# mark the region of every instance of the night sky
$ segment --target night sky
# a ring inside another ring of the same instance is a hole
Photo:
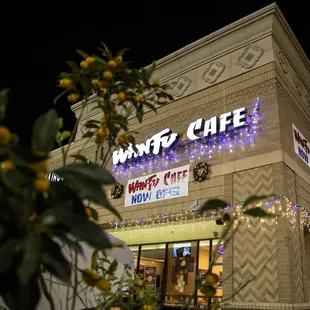
[[[180,48],[233,22],[273,2],[271,1],[223,1],[217,0],[211,6],[209,1],[191,1],[177,2],[173,5],[165,6],[171,1],[145,1],[140,4],[136,1],[119,1],[107,6],[105,1],[75,1],[72,5],[66,2],[44,1],[32,5],[27,2],[24,6],[13,2],[6,7],[2,5],[0,22],[1,36],[1,43],[0,88],[6,87],[10,88],[10,101],[8,109],[7,122],[11,129],[19,135],[24,146],[29,145],[33,122],[42,113],[53,106],[53,100],[60,91],[56,86],[56,81],[60,72],[68,71],[66,60],[81,60],[74,50],[78,48],[94,54],[101,41],[105,42],[115,53],[118,49],[127,47],[133,49],[126,55],[126,59],[131,60],[133,66],[138,67],[144,66],[169,54]],[[310,26],[310,3],[300,1],[277,1],[279,6],[309,58],[310,54],[309,34]],[[60,115],[64,118],[65,128],[70,130],[74,123],[75,119],[68,102],[64,100],[56,106]]]

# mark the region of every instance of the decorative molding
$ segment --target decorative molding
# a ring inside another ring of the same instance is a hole
[[[172,89],[172,94],[176,97],[181,97],[186,92],[189,87],[191,83],[191,79],[186,76],[182,76],[177,79],[177,81],[173,82],[170,84]]]
[[[216,82],[222,74],[226,68],[224,64],[220,62],[213,62],[209,64],[207,68],[204,72],[202,78],[204,81],[210,84],[212,84]]]
[[[293,77],[293,79],[294,85],[297,91],[300,96],[302,95],[302,83],[297,73],[295,73]]]
[[[305,97],[306,97],[307,104],[310,109],[310,94],[308,91]]]
[[[141,141],[143,141],[150,137],[151,134],[162,129],[166,127],[172,127],[177,126],[185,122],[189,119],[195,119],[226,106],[233,104],[242,100],[249,100],[253,98],[261,96],[263,92],[264,93],[275,87],[275,81],[276,80],[273,79],[257,84],[252,87],[248,87],[238,92],[233,93],[224,97],[220,97],[219,99],[208,102],[208,104],[204,104],[194,109],[190,108],[172,116],[161,120],[160,122],[155,122],[140,128],[139,129],[139,133],[136,138]],[[83,149],[80,153],[90,160],[93,158],[91,158],[95,153],[95,145],[92,145]],[[49,163],[49,168],[52,170],[62,166],[62,158],[60,158],[55,160],[51,159]],[[70,154],[73,154],[77,152],[79,148],[70,150]],[[83,147],[82,143],[79,147]]]
[[[288,62],[286,57],[283,52],[280,48],[277,48],[276,51],[276,56],[278,60],[283,72],[286,74],[288,71]]]
[[[299,106],[293,101],[291,97],[288,93],[280,83],[277,83],[277,89],[278,89],[280,94],[282,95],[284,99],[286,99],[292,109],[296,114],[297,116],[307,128],[309,131],[310,129],[310,123],[308,117],[301,111]]]
[[[258,46],[254,45],[247,47],[242,54],[238,59],[238,64],[242,67],[249,69],[254,67],[262,56],[264,52],[264,50]]]

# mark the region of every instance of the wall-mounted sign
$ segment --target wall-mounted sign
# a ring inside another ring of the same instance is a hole
[[[292,124],[293,135],[294,147],[295,152],[303,161],[306,164],[310,167],[309,159],[310,149],[310,145],[306,138],[304,137],[294,124]]]
[[[201,138],[218,135],[228,130],[228,128],[238,129],[243,127],[246,123],[247,115],[247,111],[245,107],[243,107],[230,112],[221,114],[219,118],[215,116],[207,120],[201,118],[189,124],[187,132],[187,136],[190,141],[194,141]],[[137,150],[136,152],[131,144],[127,149],[120,149],[113,152],[113,165],[116,165],[120,163],[124,163],[128,160],[150,154],[155,155],[159,154],[164,149],[170,148],[179,141],[179,134],[173,132],[169,129],[164,129],[164,130],[154,135],[144,143],[135,145]]]
[[[156,283],[157,277],[156,266],[145,266],[144,269],[144,279],[145,285],[151,289],[151,290],[156,291]]]
[[[125,201],[125,207],[167,199],[176,198],[188,195],[189,169],[189,165],[184,166],[141,177],[134,179],[129,180],[127,184],[126,190]]]

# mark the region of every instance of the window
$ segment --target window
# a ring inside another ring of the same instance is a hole
[[[156,291],[160,296],[162,292],[162,286],[164,271],[165,260],[166,244],[158,244],[154,245],[143,245],[141,248],[141,253],[139,270],[140,278],[144,280],[145,285],[152,289],[155,293]]]
[[[139,246],[129,246],[129,248],[134,255],[134,267],[136,273],[137,270],[138,257],[139,253]]]
[[[169,244],[168,248],[167,259],[167,276],[165,300],[165,304],[169,307],[169,304],[178,305],[182,305],[184,302],[194,304],[195,284],[196,272],[197,250],[197,241],[193,242],[189,242],[175,243]]]

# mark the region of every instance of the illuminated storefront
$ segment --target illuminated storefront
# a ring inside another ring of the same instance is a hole
[[[235,232],[230,243],[220,247],[221,255],[213,270],[220,276],[215,300],[230,300],[225,309],[309,309],[309,294],[310,284],[306,262],[310,254],[310,243],[309,234],[304,235],[303,229],[309,225],[307,214],[310,209],[309,139],[310,135],[310,64],[278,8],[271,5],[172,54],[157,62],[156,78],[170,84],[175,100],[158,108],[158,114],[148,111],[142,124],[130,119],[130,129],[137,132],[137,151],[132,148],[115,150],[109,166],[119,184],[111,189],[111,202],[120,212],[124,220],[120,223],[104,209],[98,209],[100,222],[105,229],[128,244],[136,256],[136,270],[151,288],[158,293],[165,307],[180,307],[189,300],[194,305],[201,306],[211,301],[195,290],[197,279],[209,269],[210,255],[224,226],[216,220],[222,214],[217,212],[202,214],[198,212],[200,206],[208,199],[217,198],[227,201],[232,211],[242,217],[242,201],[251,195],[268,195],[268,199],[257,204],[279,215],[270,221],[245,218],[239,230]],[[83,148],[81,153],[92,162],[95,152],[95,146],[82,140],[83,122],[89,118],[100,119],[101,115],[89,111],[79,125],[76,140],[70,150],[72,154]],[[60,149],[51,153],[50,168],[54,169],[62,165]],[[77,115],[82,106],[79,102],[71,108]],[[244,283],[248,283],[246,287],[240,289]]]

